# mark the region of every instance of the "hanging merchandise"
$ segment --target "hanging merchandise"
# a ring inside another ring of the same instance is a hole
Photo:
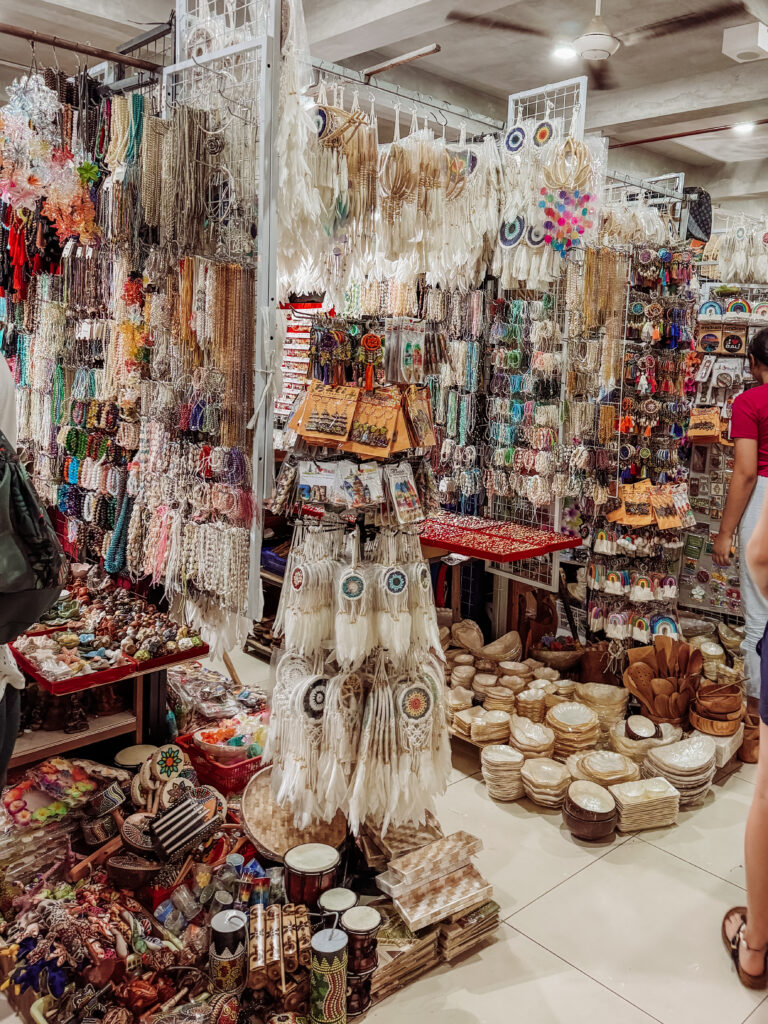
[[[222,114],[221,105],[236,100],[191,82],[177,83],[176,102],[167,120],[160,121],[152,92],[106,97],[84,72],[60,95],[35,72],[15,82],[3,111],[0,135],[4,173],[0,227],[9,259],[0,268],[0,284],[5,292],[3,348],[16,378],[19,437],[31,453],[35,486],[57,508],[65,547],[74,557],[103,562],[109,572],[161,585],[178,618],[200,629],[221,653],[247,634],[253,498],[250,469],[255,355],[257,151],[255,122]],[[241,98],[256,89],[255,69],[249,66],[237,79]],[[23,176],[30,188],[17,189]]]

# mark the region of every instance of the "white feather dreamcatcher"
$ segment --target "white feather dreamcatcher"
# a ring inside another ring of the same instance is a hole
[[[428,566],[422,560],[407,566],[409,582],[408,589],[411,620],[411,639],[412,649],[426,651],[432,650],[442,651],[433,594],[431,576]]]
[[[348,804],[348,819],[353,835],[358,833],[361,822],[368,818],[376,822],[382,822],[382,832],[386,831],[396,807],[398,797],[397,748],[393,693],[386,674],[383,656],[379,656],[373,682],[365,704],[357,762],[350,788]]]
[[[434,796],[445,791],[451,767],[450,751],[441,686],[427,667],[417,670],[401,680],[395,689],[394,703],[398,749],[398,803],[391,822],[396,825],[410,821],[423,821],[426,810],[432,807]]]
[[[379,643],[394,662],[399,663],[408,655],[410,648],[412,621],[409,609],[408,584],[408,576],[402,567],[394,565],[380,567],[377,577],[377,611],[376,618]]]
[[[345,810],[350,783],[358,755],[364,696],[364,684],[362,675],[357,672],[341,672],[329,681],[326,691],[320,758],[318,768],[318,802],[320,817],[329,822],[339,809]]]
[[[291,562],[290,575],[286,575],[287,584],[284,589],[287,593],[281,618],[286,640],[286,646],[302,653],[311,653],[331,643],[333,635],[333,585],[344,534],[343,528],[326,529],[309,527],[303,535],[303,542]]]
[[[373,580],[369,565],[359,564],[359,532],[355,531],[352,540],[352,565],[341,566],[337,572],[336,581],[335,650],[338,663],[343,668],[358,667],[377,645],[378,635],[373,596]]]
[[[304,828],[319,818],[319,807],[317,797],[319,791],[318,778],[326,692],[328,681],[324,676],[313,674],[304,679],[294,688],[287,706],[286,723],[290,730],[290,742],[283,751],[281,776],[276,794],[277,804],[293,811],[295,827]]]

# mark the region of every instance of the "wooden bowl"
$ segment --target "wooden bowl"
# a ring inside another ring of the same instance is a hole
[[[543,662],[546,666],[560,670],[564,669],[568,669],[576,665],[580,661],[584,654],[584,649],[553,651],[542,647],[532,648],[530,653],[537,660]]]
[[[563,810],[567,811],[572,818],[577,818],[581,821],[598,822],[605,821],[609,821],[615,816],[616,810],[615,805],[612,811],[590,811],[576,803],[566,794],[563,803]]]
[[[689,718],[691,726],[701,732],[713,736],[728,737],[733,735],[738,731],[740,724],[740,719],[728,721],[720,721],[700,716],[692,707],[689,710]]]
[[[564,823],[574,837],[584,841],[598,841],[606,839],[614,834],[618,823],[618,811],[614,811],[609,818],[602,820],[589,820],[572,815],[564,804],[562,810],[562,815]]]

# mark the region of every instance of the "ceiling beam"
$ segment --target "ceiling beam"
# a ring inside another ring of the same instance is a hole
[[[728,164],[722,164],[713,172],[699,176],[698,180],[712,197],[713,201],[763,196],[768,195],[768,161],[758,159],[750,161],[741,161]]]
[[[460,5],[460,0],[317,0],[311,5],[307,5],[305,15],[312,56],[339,63],[353,56],[394,45],[407,49],[408,39],[451,25],[446,16],[449,11]],[[472,14],[482,14],[510,6],[501,0],[472,0]]]
[[[680,120],[688,121],[717,113],[736,113],[746,105],[768,99],[768,63],[762,60],[745,64],[734,64],[732,68],[638,88],[614,90],[590,95],[587,102],[586,123],[587,130],[599,130],[607,134],[614,130],[636,129],[646,124],[672,124]]]

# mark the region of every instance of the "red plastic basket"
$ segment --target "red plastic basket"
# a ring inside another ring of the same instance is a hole
[[[246,786],[250,779],[262,766],[261,756],[228,765],[211,758],[194,743],[193,733],[178,736],[175,742],[189,757],[201,783],[210,785],[226,796],[232,793],[239,792]]]

